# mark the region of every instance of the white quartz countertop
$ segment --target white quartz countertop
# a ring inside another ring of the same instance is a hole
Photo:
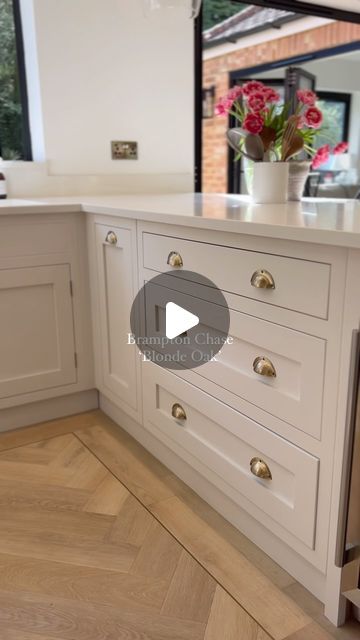
[[[84,212],[116,216],[148,221],[251,235],[317,243],[354,248],[360,248],[360,201],[333,199],[304,199],[300,202],[292,202],[285,204],[255,204],[246,196],[214,194],[187,194],[95,196],[79,196],[62,198],[12,199],[0,201],[0,216],[76,212]]]

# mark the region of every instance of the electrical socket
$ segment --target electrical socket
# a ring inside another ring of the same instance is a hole
[[[138,143],[135,141],[111,141],[111,155],[113,160],[138,160]]]

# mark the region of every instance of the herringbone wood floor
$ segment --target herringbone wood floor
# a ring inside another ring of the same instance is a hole
[[[308,616],[283,590],[294,588],[294,581],[273,563],[263,560],[263,570],[271,574],[271,580],[236,548],[240,539],[229,541],[227,536],[209,524],[210,510],[171,473],[98,411],[0,436],[0,640],[271,640],[325,640],[332,637]],[[282,583],[282,591],[274,582]]]

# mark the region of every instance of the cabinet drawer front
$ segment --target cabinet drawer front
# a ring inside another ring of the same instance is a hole
[[[160,272],[166,272],[173,268],[166,263],[171,252],[180,253],[184,269],[202,274],[212,280],[219,289],[269,304],[325,319],[328,317],[328,307],[330,280],[330,265],[311,261],[227,247],[148,233],[143,233],[143,261],[144,267]],[[273,277],[275,288],[258,288],[251,284],[252,277],[259,271],[266,271]]]
[[[310,548],[314,547],[319,461],[314,457],[176,376],[151,363],[143,363],[144,413],[145,426],[199,472],[204,474],[225,493],[243,507],[259,518],[263,512],[283,528],[295,536]],[[273,479],[263,479],[253,474],[250,469],[250,462],[257,457],[268,466]],[[173,417],[174,406],[180,405],[187,419],[180,420]]]
[[[47,266],[0,270],[0,397],[4,398],[75,383],[76,379],[72,301],[70,291],[70,265]]]
[[[232,340],[232,344],[225,344],[216,356],[216,360],[202,365],[195,372],[229,391],[310,435],[320,439],[321,433],[322,403],[324,380],[325,348],[326,344],[324,340],[232,310],[230,310],[230,325],[229,336]],[[146,323],[150,335],[165,335],[166,303],[171,300],[171,290],[149,283],[148,287],[151,292],[146,301]],[[217,306],[191,297],[191,308],[188,295],[176,292],[176,303],[185,308],[190,308],[192,312],[200,317],[200,323],[194,331],[214,336],[216,330]],[[272,362],[277,377],[268,377],[255,372],[254,367],[257,358],[265,358]],[[182,350],[191,349],[184,343]],[[160,350],[160,346],[155,346],[155,350]]]
[[[99,296],[102,362],[102,377],[104,388],[112,392],[115,396],[129,405],[133,409],[137,409],[137,353],[134,345],[128,345],[128,335],[130,331],[130,315],[135,289],[132,244],[132,231],[127,228],[96,224],[96,245],[99,286]]]

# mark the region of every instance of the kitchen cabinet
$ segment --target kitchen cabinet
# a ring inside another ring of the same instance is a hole
[[[97,266],[97,286],[92,278],[92,293],[94,301],[95,313],[98,317],[96,336],[98,358],[96,364],[98,382],[101,391],[111,399],[123,406],[134,416],[138,416],[139,404],[139,362],[135,345],[129,344],[131,306],[136,293],[136,224],[117,220],[115,224],[95,223],[94,243],[95,253],[93,257]]]
[[[96,397],[94,386],[89,287],[88,282],[85,215],[79,213],[39,214],[35,212],[30,215],[0,216],[0,410],[5,410],[0,423],[0,429],[7,428],[7,424],[18,426],[23,423],[27,412],[30,421],[52,418],[59,415],[93,408]],[[45,400],[48,405],[40,405]]]

